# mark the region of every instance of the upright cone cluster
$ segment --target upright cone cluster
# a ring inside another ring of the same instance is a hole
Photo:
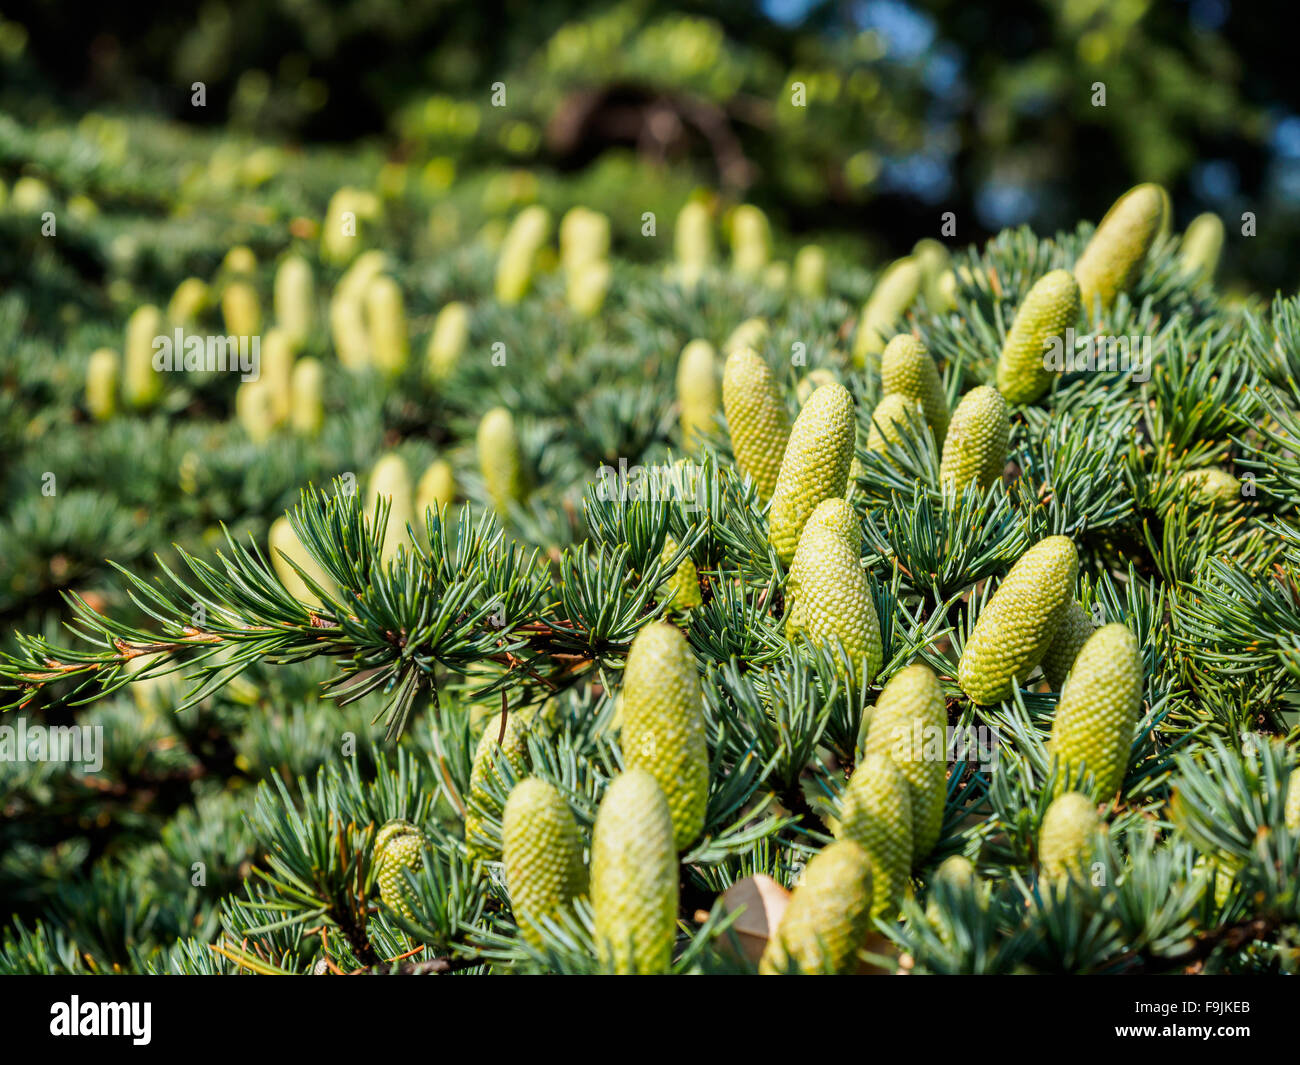
[[[620,746],[627,769],[643,768],[656,779],[667,801],[672,822],[674,847],[682,851],[696,839],[704,826],[708,795],[709,761],[703,703],[697,666],[684,634],[673,625],[657,621],[643,628],[633,640],[625,668],[622,695]]]
[[[689,342],[684,348],[679,358],[676,381],[680,423],[683,446],[689,451],[698,450],[701,436],[709,430],[720,407],[716,368],[716,358],[713,346],[706,341],[697,339]]]
[[[496,407],[486,413],[479,424],[476,439],[477,454],[480,473],[488,496],[499,513],[506,514],[511,502],[522,502],[524,495],[523,461],[513,418],[509,410],[503,407]]]
[[[830,384],[817,388],[796,419],[782,460],[769,511],[769,539],[781,561],[787,564],[792,560],[805,522],[819,503],[826,499],[845,496],[856,438],[856,422],[851,394],[842,385]]]
[[[881,357],[881,384],[883,397],[900,396],[921,406],[926,421],[932,430],[937,445],[942,446],[947,433],[950,418],[946,398],[936,365],[923,344],[910,334],[901,334],[890,340]]]
[[[590,897],[594,913],[594,932],[603,963],[617,974],[655,974],[667,972],[671,966],[678,902],[678,866],[669,806],[655,778],[645,770],[631,769],[615,778],[606,791],[599,808],[593,832],[590,879]]]
[[[928,666],[918,663],[906,667],[893,676],[883,690],[872,713],[865,749],[867,755],[879,754],[891,758],[907,782],[912,820],[912,864],[918,863],[928,855],[939,838],[945,809],[947,781],[946,704],[937,678]]]
[[[386,906],[409,920],[413,920],[412,891],[406,881],[404,870],[418,871],[423,868],[423,853],[428,843],[422,831],[415,825],[403,820],[388,821],[379,831],[374,842],[373,860],[381,898]]]
[[[1025,680],[1043,658],[1073,598],[1079,560],[1073,542],[1062,536],[1050,536],[1028,549],[1014,565],[980,613],[964,649],[958,666],[958,682],[965,693],[978,705],[991,705],[1009,697],[1014,685]]]
[[[775,932],[769,939],[760,961],[760,972],[765,975],[779,975],[789,972],[842,975],[851,973],[856,966],[856,955],[871,928],[871,907],[873,895],[873,862],[862,848],[850,840],[840,840],[819,851],[807,865]]]
[[[859,761],[844,792],[837,838],[851,841],[859,845],[870,858],[873,876],[872,916],[881,917],[890,913],[902,897],[907,886],[913,853],[913,820],[908,782],[892,759],[880,754],[868,754]]]
[[[963,397],[952,417],[943,448],[940,467],[940,482],[946,491],[959,496],[971,483],[983,491],[1001,477],[1006,461],[1010,427],[1006,403],[996,389],[988,386],[978,386]]]
[[[1078,282],[1083,309],[1092,317],[1099,302],[1102,311],[1109,309],[1118,295],[1129,290],[1139,277],[1148,253],[1168,221],[1170,210],[1168,194],[1157,184],[1148,183],[1136,186],[1114,203],[1101,222],[1074,267],[1073,273]]]
[[[554,786],[535,777],[530,777],[518,783],[511,792],[502,815],[502,859],[506,885],[515,917],[526,938],[539,942],[542,919],[555,917],[570,906],[573,899],[587,890],[587,872],[583,862],[582,840],[568,804]]]
[[[1060,696],[1048,748],[1059,762],[1061,783],[1084,765],[1095,779],[1094,795],[1100,800],[1109,800],[1120,789],[1128,764],[1130,749],[1143,698],[1143,673],[1141,653],[1135,636],[1124,624],[1112,623],[1092,633],[1079,651]]]
[[[1050,881],[1058,881],[1072,877],[1085,881],[1088,873],[1088,864],[1093,858],[1095,836],[1101,825],[1096,806],[1089,797],[1077,792],[1066,792],[1056,797],[1046,811],[1039,835],[1038,854],[1040,869],[1044,878]]]
[[[1036,282],[1025,297],[1004,342],[997,368],[997,388],[1006,401],[1015,404],[1033,403],[1048,390],[1056,372],[1047,367],[1045,357],[1053,340],[1060,345],[1067,329],[1075,324],[1080,311],[1080,288],[1074,277],[1067,270],[1050,271]],[[1062,352],[1067,357],[1073,352]]]
[[[761,500],[767,501],[774,490],[791,430],[789,414],[779,387],[766,361],[751,348],[739,346],[728,355],[724,369],[722,392],[723,405],[737,468],[753,480]]]

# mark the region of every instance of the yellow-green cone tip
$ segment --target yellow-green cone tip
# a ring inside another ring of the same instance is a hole
[[[1038,280],[1026,295],[1006,336],[997,367],[997,388],[1007,402],[1015,404],[1033,403],[1048,391],[1057,372],[1044,366],[1052,340],[1062,346],[1067,329],[1075,324],[1080,311],[1080,290],[1075,278],[1067,270],[1059,269],[1050,272]],[[1073,354],[1062,350],[1062,355],[1067,358]]]
[[[946,705],[937,677],[928,666],[917,662],[899,671],[886,684],[872,714],[865,749],[866,755],[879,754],[891,758],[907,781],[912,815],[913,847],[911,861],[914,866],[927,856],[939,838],[946,801],[947,775],[947,720]]]
[[[1092,618],[1077,600],[1072,600],[1063,617],[1040,663],[1045,678],[1052,689],[1059,691],[1074,662],[1079,651],[1095,629]]]
[[[695,660],[683,633],[673,625],[657,621],[643,628],[632,641],[625,668],[622,695],[620,745],[627,769],[644,769],[657,779],[670,809],[675,847],[682,851],[698,837],[704,825],[708,797],[709,765],[702,692]]]
[[[661,590],[661,596],[670,603],[672,609],[686,611],[699,607],[702,603],[698,572],[694,563],[689,556],[682,560],[671,575],[664,583]],[[679,545],[675,541],[668,539],[660,556],[662,562],[667,562],[677,553]]]
[[[1124,624],[1112,623],[1094,631],[1080,650],[1062,690],[1047,750],[1058,759],[1061,785],[1084,764],[1095,780],[1094,795],[1100,800],[1109,800],[1121,787],[1128,763],[1130,749],[1143,699],[1143,664],[1137,638]]]
[[[1204,507],[1227,507],[1241,501],[1242,482],[1229,472],[1215,467],[1207,467],[1186,471],[1179,479],[1179,486],[1187,489],[1192,503]]]
[[[1164,189],[1157,184],[1147,183],[1135,187],[1115,202],[1100,223],[1074,267],[1073,273],[1078,282],[1084,311],[1091,317],[1098,302],[1103,310],[1109,309],[1118,295],[1129,290],[1139,277],[1148,252],[1160,234],[1169,214],[1169,199]]]
[[[701,436],[712,428],[715,416],[721,406],[715,366],[716,360],[714,347],[705,340],[692,340],[684,347],[679,359],[676,378],[676,385],[681,433],[683,445],[689,452],[699,448]]]
[[[422,854],[428,842],[418,826],[402,820],[394,820],[386,823],[376,835],[373,852],[373,860],[381,898],[386,906],[411,921],[414,917],[411,901],[412,892],[403,875],[403,870],[417,871],[423,868]]]
[[[1078,568],[1078,556],[1073,542],[1064,536],[1050,536],[1027,550],[1011,569],[978,616],[958,665],[958,684],[977,705],[994,705],[1011,695],[1013,685],[1023,681],[1042,660],[1073,597]]]
[[[509,714],[504,737],[498,742],[501,732],[499,715],[490,718],[477,744],[471,770],[469,799],[465,821],[465,838],[468,851],[471,857],[486,861],[500,859],[500,841],[487,832],[487,818],[501,816],[503,806],[494,793],[505,789],[512,777],[515,781],[523,779],[528,771],[526,731],[517,714]]]
[[[1081,880],[1087,880],[1089,863],[1093,858],[1095,836],[1101,824],[1096,806],[1089,797],[1078,792],[1066,792],[1055,798],[1047,809],[1040,831],[1038,845],[1038,859],[1042,876],[1049,881],[1063,880],[1071,876]]]
[[[950,417],[946,398],[936,364],[921,341],[910,334],[896,335],[886,347],[881,357],[881,385],[884,396],[899,395],[920,403],[937,444],[941,447],[947,433]]]
[[[871,859],[873,875],[873,916],[887,916],[893,911],[907,886],[913,851],[913,821],[907,780],[892,760],[883,754],[865,755],[855,768],[843,795],[837,838],[851,840],[863,848]]]
[[[503,407],[495,407],[484,415],[477,430],[476,444],[479,469],[486,491],[496,510],[502,514],[507,513],[511,502],[521,502],[524,495],[524,483],[522,457],[513,417],[510,411]]]
[[[555,786],[531,776],[518,783],[510,793],[502,818],[503,863],[505,880],[515,918],[524,936],[534,942],[540,941],[540,926],[544,918],[554,918],[567,908],[575,897],[586,890],[587,880],[581,835],[569,807]]]
[[[850,974],[856,967],[858,951],[871,928],[872,864],[865,850],[850,840],[836,841],[817,853],[805,868],[801,882],[796,886],[774,934],[770,936],[760,961],[760,972],[765,975],[778,975],[790,972],[810,974]]]
[[[826,499],[844,496],[856,441],[856,426],[852,395],[840,384],[830,384],[817,388],[796,418],[780,467],[769,513],[769,539],[781,561],[788,565],[795,553],[804,524],[817,505]]]
[[[921,267],[913,257],[904,257],[891,264],[882,275],[873,289],[860,317],[854,341],[853,358],[858,368],[865,368],[883,352],[887,341],[919,293],[923,277]]]
[[[989,386],[978,386],[964,396],[952,416],[943,448],[940,467],[940,482],[946,492],[959,496],[968,485],[974,483],[982,492],[1001,477],[1006,463],[1010,426],[1006,402],[996,389]]]
[[[678,867],[669,806],[655,778],[645,770],[631,769],[615,778],[606,791],[599,808],[593,832],[591,856],[590,897],[594,914],[595,936],[603,963],[616,974],[665,973],[670,969],[676,932],[676,915],[678,903]]]
[[[761,500],[766,501],[774,490],[791,430],[789,414],[775,378],[765,360],[750,347],[739,347],[728,355],[724,369],[722,392],[723,405],[737,468],[753,480]]]

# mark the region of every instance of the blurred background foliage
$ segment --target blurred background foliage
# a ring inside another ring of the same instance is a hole
[[[1268,292],[1297,286],[1285,252],[1300,235],[1300,115],[1282,32],[1292,5],[1251,0],[1004,0],[993,6],[952,2],[762,0],[758,3],[557,3],[544,0],[261,0],[177,2],[145,14],[137,5],[95,4],[76,14],[38,0],[16,0],[0,30],[0,108],[36,131],[68,114],[148,115],[271,140],[290,152],[302,143],[370,144],[394,192],[411,182],[432,197],[450,194],[474,176],[495,173],[502,179],[476,190],[487,205],[508,208],[541,196],[548,175],[587,173],[588,194],[652,210],[683,194],[684,177],[762,206],[788,232],[865,242],[872,260],[905,253],[920,236],[938,236],[941,212],[956,212],[958,242],[976,241],[1023,222],[1044,233],[1102,213],[1117,189],[1150,179],[1171,188],[1180,226],[1202,211],[1216,211],[1238,232],[1245,210],[1258,218],[1258,236],[1230,243],[1223,277]],[[269,148],[250,158],[229,140],[226,159],[247,181],[276,166]],[[191,86],[205,84],[206,106],[193,107]],[[490,105],[495,83],[504,84],[506,107]],[[795,83],[805,85],[806,107],[792,104]]]

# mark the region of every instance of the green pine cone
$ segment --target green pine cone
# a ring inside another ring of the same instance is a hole
[[[1024,552],[983,608],[968,639],[958,666],[958,683],[975,704],[992,705],[1010,696],[1014,684],[1024,681],[1043,658],[1073,596],[1078,570],[1078,558],[1074,543],[1064,536],[1049,536]]]
[[[426,349],[426,375],[433,382],[440,383],[451,376],[468,344],[470,320],[468,308],[463,302],[453,301],[444,306],[437,315]]]
[[[336,598],[339,593],[336,584],[321,566],[315,561],[298,539],[288,518],[282,515],[272,523],[268,536],[268,555],[276,574],[289,593],[296,599],[314,609],[320,606],[320,600],[289,561],[297,564],[318,585]]]
[[[678,866],[669,806],[655,778],[645,770],[631,769],[615,778],[606,791],[598,811],[592,838],[590,889],[595,935],[604,964],[618,974],[665,973],[670,969],[675,938],[678,901]]]
[[[252,337],[260,335],[261,321],[261,309],[258,294],[252,284],[246,281],[233,281],[226,286],[221,297],[221,309],[227,332],[236,337]]]
[[[715,352],[713,346],[704,340],[692,340],[684,347],[679,359],[676,378],[676,386],[682,442],[685,449],[692,452],[698,449],[701,435],[712,429],[715,416],[720,406],[715,364]]]
[[[868,433],[867,450],[888,459],[890,443],[901,448],[905,439],[919,427],[924,418],[923,408],[919,401],[911,397],[896,393],[883,396],[872,413],[871,425]]]
[[[1179,479],[1179,486],[1190,489],[1190,500],[1193,504],[1210,508],[1231,506],[1241,500],[1242,482],[1233,475],[1219,468],[1209,467],[1186,471]]]
[[[1080,879],[1087,879],[1088,865],[1094,856],[1095,836],[1101,825],[1096,806],[1089,797],[1078,792],[1065,792],[1054,799],[1046,811],[1040,831],[1038,845],[1038,858],[1042,876],[1049,881],[1063,880],[1071,876]]]
[[[919,264],[922,276],[921,289],[930,309],[940,313],[951,308],[952,303],[943,288],[942,281],[945,275],[951,273],[951,254],[945,244],[932,238],[923,238],[914,245],[911,255]]]
[[[938,446],[942,447],[948,428],[950,417],[947,402],[937,366],[922,342],[910,334],[901,334],[892,338],[881,356],[881,383],[883,396],[900,395],[920,403]]]
[[[1300,767],[1293,767],[1290,775],[1284,811],[1284,823],[1290,830],[1300,833]]]
[[[1060,761],[1061,783],[1084,763],[1095,779],[1095,797],[1108,801],[1121,787],[1128,764],[1130,749],[1143,699],[1143,665],[1136,637],[1124,624],[1114,622],[1095,631],[1081,647],[1060,696],[1048,749]]]
[[[800,379],[796,386],[796,398],[801,409],[816,389],[824,385],[838,383],[835,373],[826,369],[813,369]]]
[[[374,841],[373,858],[381,899],[387,907],[409,920],[415,919],[411,903],[412,892],[403,875],[403,870],[417,871],[423,868],[422,854],[427,844],[424,834],[417,826],[402,820],[388,821],[379,831]]]
[[[832,843],[816,854],[805,868],[801,882],[796,886],[774,934],[770,936],[760,961],[760,974],[779,975],[794,970],[806,974],[849,974],[856,968],[857,952],[871,929],[871,913],[873,872],[870,858],[860,846],[846,839]]]
[[[946,704],[937,678],[928,666],[917,662],[902,669],[889,680],[877,701],[871,717],[864,753],[884,755],[891,758],[908,783],[913,835],[912,864],[917,864],[929,854],[940,836],[946,802],[947,778],[947,721]]]
[[[481,861],[498,860],[501,856],[500,841],[488,827],[489,819],[501,817],[504,805],[492,792],[504,790],[510,782],[503,769],[507,766],[514,781],[523,780],[528,774],[528,754],[525,730],[516,713],[507,716],[505,735],[499,746],[500,716],[490,717],[477,745],[471,771],[469,801],[465,818],[465,840],[469,855]]]
[[[1077,600],[1072,599],[1040,663],[1045,678],[1052,689],[1059,692],[1074,662],[1078,652],[1095,629],[1092,618]]]
[[[1080,311],[1080,290],[1075,278],[1066,270],[1056,269],[1041,277],[1027,293],[1006,336],[997,367],[997,388],[1007,402],[1015,404],[1032,404],[1048,390],[1056,373],[1043,365],[1049,344],[1054,338],[1061,344],[1067,329],[1075,324]],[[1073,352],[1062,352],[1067,358]]]
[[[813,644],[833,647],[837,638],[841,643],[860,680],[870,685],[881,667],[883,655],[880,628],[866,573],[861,564],[860,550],[836,528],[810,521],[806,526],[791,571],[797,570],[794,602],[786,620],[787,639],[792,640],[801,633]]]
[[[872,863],[873,879],[872,916],[879,917],[888,915],[902,897],[907,887],[913,852],[913,822],[908,782],[892,759],[880,754],[867,754],[860,760],[849,781],[842,798],[841,814],[836,838],[852,840],[866,851]]]
[[[804,524],[817,505],[826,499],[844,496],[848,486],[848,476],[856,440],[856,425],[851,394],[841,385],[830,384],[817,388],[796,418],[781,464],[769,512],[769,539],[781,561],[788,565],[794,556]]]
[[[742,204],[735,208],[731,218],[731,239],[733,258],[733,270],[742,276],[755,277],[767,264],[771,255],[771,234],[768,219],[762,210],[752,205]]]
[[[825,299],[827,292],[828,268],[827,258],[823,249],[817,245],[805,245],[796,253],[793,270],[793,286],[798,294],[809,299]]]
[[[919,293],[923,278],[921,266],[910,256],[897,260],[888,267],[877,282],[866,303],[859,321],[853,348],[853,359],[859,369],[866,367],[883,352],[888,336],[892,336],[900,321]]]
[[[154,339],[163,333],[164,324],[161,313],[155,305],[143,305],[134,311],[127,322],[123,362],[123,397],[128,407],[139,410],[153,406],[163,393],[163,377],[153,367]]]
[[[845,539],[856,554],[860,557],[862,533],[860,520],[850,504],[842,498],[824,500],[813,512],[805,526],[805,533],[809,528],[823,527],[833,530]],[[801,536],[800,543],[787,575],[785,594],[787,610],[786,629],[787,639],[792,639],[803,628],[798,608],[800,586],[804,569],[812,555],[812,548],[804,549],[805,538],[811,546],[816,538]]]
[[[1116,201],[1101,222],[1074,267],[1073,273],[1078,282],[1083,308],[1091,318],[1098,300],[1103,310],[1109,309],[1118,295],[1128,290],[1139,277],[1146,257],[1170,214],[1168,193],[1158,184],[1148,183],[1134,187]]]
[[[702,603],[697,567],[688,556],[677,567],[674,572],[664,583],[661,590],[662,597],[668,600],[672,609],[686,611],[699,607]],[[676,554],[679,545],[671,538],[666,541],[660,560],[666,562]]]
[[[400,287],[392,278],[381,275],[370,282],[365,293],[365,314],[372,364],[383,373],[396,377],[406,366],[409,359],[409,342],[403,297]]]
[[[791,429],[789,414],[775,378],[764,359],[751,348],[741,346],[729,354],[724,367],[722,399],[737,469],[753,480],[762,502],[769,499],[775,486]]]
[[[413,490],[409,470],[404,459],[397,452],[388,452],[376,462],[370,476],[367,512],[373,518],[377,517],[380,498],[386,498],[390,500],[381,558],[385,563],[394,557],[401,545],[411,546],[407,528],[414,523]]]
[[[1197,216],[1188,226],[1182,238],[1179,260],[1181,272],[1190,279],[1197,281],[1211,281],[1216,273],[1225,240],[1225,229],[1222,220],[1214,213],[1208,212]]]
[[[284,331],[296,350],[301,349],[310,337],[315,324],[316,302],[314,281],[311,265],[299,255],[289,255],[280,265],[275,276],[273,291],[273,306],[278,328]]]
[[[534,942],[540,941],[540,926],[542,918],[555,916],[567,908],[575,897],[585,892],[587,885],[582,839],[568,804],[554,786],[534,776],[519,782],[510,793],[502,818],[503,865],[506,885],[516,920],[525,937]]]
[[[497,407],[485,413],[478,427],[476,441],[479,469],[487,493],[498,513],[506,514],[511,502],[522,502],[524,495],[524,478],[521,452],[512,413],[504,407]]]
[[[1006,463],[1010,429],[1006,402],[996,389],[989,386],[978,386],[963,397],[952,417],[943,448],[940,467],[940,484],[955,495],[960,495],[968,484],[975,483],[982,492],[1001,477]]]
[[[709,761],[702,696],[697,665],[685,637],[675,626],[657,621],[643,628],[632,641],[624,673],[620,745],[626,769],[644,768],[658,781],[670,809],[675,848],[683,850],[698,837],[704,825],[708,797]]]
[[[294,361],[291,377],[290,423],[295,433],[304,436],[316,436],[324,426],[325,413],[323,400],[324,370],[318,359],[307,357]]]
[[[683,276],[689,282],[697,281],[701,272],[712,264],[715,256],[713,222],[708,207],[697,201],[690,201],[683,206],[676,220],[674,234],[674,250],[677,261],[683,269]]]
[[[120,362],[116,352],[108,348],[100,348],[93,352],[88,361],[85,392],[85,403],[87,411],[97,420],[106,420],[116,413],[120,371]]]

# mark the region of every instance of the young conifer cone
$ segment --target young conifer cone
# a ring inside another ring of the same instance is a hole
[[[1128,291],[1140,275],[1147,254],[1161,232],[1170,213],[1168,193],[1158,184],[1148,183],[1134,187],[1114,203],[1101,222],[1074,267],[1073,273],[1078,282],[1083,309],[1091,317],[1099,300],[1102,310],[1109,309],[1119,293]]]
[[[817,388],[796,418],[781,464],[769,511],[769,539],[781,561],[787,564],[792,560],[805,522],[819,503],[826,499],[845,496],[856,438],[856,424],[851,394],[842,385],[830,384]]]
[[[1072,875],[1078,879],[1086,879],[1089,863],[1093,858],[1095,836],[1101,825],[1096,806],[1089,797],[1078,792],[1065,792],[1054,799],[1046,811],[1039,835],[1038,856],[1041,873],[1048,881],[1064,880]]]
[[[708,794],[709,762],[702,694],[695,660],[683,633],[673,625],[657,621],[643,628],[633,640],[627,659],[622,692],[622,725],[620,745],[627,769],[641,768],[655,776],[667,801],[672,819],[674,846],[681,851],[697,838],[704,825]]]
[[[1095,629],[1092,618],[1077,600],[1072,600],[1057,629],[1056,633],[1043,656],[1041,666],[1045,678],[1053,690],[1059,691],[1074,662],[1079,651]]]
[[[381,898],[386,906],[410,920],[415,919],[411,901],[412,891],[403,874],[404,870],[418,871],[424,867],[422,855],[427,843],[426,837],[417,826],[402,820],[388,821],[379,831],[374,842],[373,859]]]
[[[373,365],[383,373],[396,377],[405,367],[409,358],[409,344],[402,292],[396,281],[385,275],[373,279],[365,290],[365,308],[370,356]]]
[[[250,282],[240,280],[233,281],[226,286],[222,294],[221,303],[222,312],[227,331],[231,335],[237,337],[253,337],[260,334],[261,318],[260,301],[256,290]]]
[[[323,384],[324,372],[321,363],[314,357],[299,358],[294,364],[291,379],[291,425],[295,433],[304,436],[317,436],[324,426]]]
[[[539,205],[533,205],[523,209],[515,218],[502,244],[498,260],[495,284],[496,298],[503,304],[517,304],[528,292],[532,284],[537,254],[549,237],[551,224],[549,211]]]
[[[681,561],[672,574],[664,583],[661,590],[661,595],[670,602],[672,609],[686,611],[699,607],[702,602],[697,568],[689,556]],[[679,546],[671,537],[665,543],[661,556],[661,562],[668,562],[676,553]]]
[[[916,663],[906,667],[893,676],[882,691],[871,717],[865,749],[866,754],[880,754],[890,757],[907,780],[912,818],[912,864],[917,864],[928,855],[939,838],[946,802],[947,776],[946,705],[937,677],[927,665]]]
[[[1208,212],[1197,216],[1188,226],[1183,235],[1179,257],[1180,271],[1194,281],[1211,281],[1216,273],[1225,240],[1225,229],[1222,221],[1217,215]]]
[[[816,538],[801,535],[799,547],[789,569],[785,586],[786,620],[786,638],[792,641],[803,628],[802,616],[799,605],[804,568],[819,562]],[[822,501],[805,524],[805,535],[812,527],[824,527],[835,531],[848,543],[856,558],[861,556],[861,524],[855,511],[845,499],[839,497]]]
[[[504,738],[498,743],[501,732],[499,716],[490,717],[476,747],[471,770],[469,797],[465,817],[465,842],[470,857],[483,861],[501,858],[500,841],[489,828],[489,821],[502,815],[504,804],[495,794],[509,787],[512,778],[516,782],[526,778],[529,769],[526,731],[517,714],[508,714]]]
[[[870,857],[873,874],[872,916],[884,916],[896,905],[906,889],[912,863],[913,843],[913,823],[908,782],[891,758],[879,754],[868,754],[862,759],[854,770],[843,796],[837,838],[850,840],[858,844]]]
[[[992,705],[1008,697],[1014,684],[1023,681],[1042,660],[1073,597],[1078,568],[1078,558],[1074,543],[1064,536],[1049,536],[1026,551],[1014,565],[981,611],[964,649],[958,668],[958,683],[975,704]]]
[[[793,285],[798,294],[809,299],[824,299],[827,293],[828,265],[825,252],[819,245],[805,245],[796,253],[793,269]]]
[[[521,502],[524,495],[522,457],[512,415],[505,407],[495,407],[484,415],[477,430],[476,443],[479,468],[488,495],[499,514],[506,514],[511,502]]]
[[[1186,471],[1179,479],[1179,485],[1190,489],[1190,499],[1194,504],[1206,507],[1226,507],[1242,501],[1242,482],[1229,472],[1215,467],[1206,467]]]
[[[452,375],[467,345],[469,333],[469,313],[465,303],[454,301],[444,306],[436,318],[426,351],[426,373],[430,380],[436,383],[444,381]]]
[[[760,209],[752,205],[742,204],[734,210],[731,220],[731,240],[733,256],[733,271],[745,277],[756,277],[768,263],[771,253],[771,234],[767,217]]]
[[[968,485],[974,483],[982,492],[1001,477],[1006,461],[1010,429],[1006,402],[996,389],[989,386],[978,386],[963,397],[952,417],[943,448],[940,467],[940,482],[945,490],[959,496]]]
[[[873,411],[867,442],[867,450],[889,460],[889,444],[902,448],[904,440],[920,427],[924,420],[924,409],[918,400],[901,394],[884,395]]]
[[[1083,765],[1094,775],[1097,800],[1110,800],[1121,787],[1128,764],[1130,749],[1143,698],[1143,665],[1137,639],[1125,625],[1113,622],[1095,631],[1082,646],[1061,692],[1048,749],[1059,761],[1058,787],[1064,787],[1064,781]]]
[[[163,377],[153,368],[154,341],[163,331],[162,315],[155,305],[142,305],[133,312],[127,322],[124,353],[123,397],[128,407],[138,410],[153,406],[163,394]]]
[[[760,961],[760,974],[777,975],[792,971],[809,974],[851,974],[856,966],[856,953],[871,929],[872,863],[866,852],[853,841],[839,840],[819,851],[806,866],[801,882],[796,886],[774,934],[769,938]]]
[[[859,550],[841,533],[831,526],[809,523],[805,528],[796,557],[800,562],[794,609],[787,615],[787,638],[793,640],[801,633],[813,644],[833,648],[838,639],[859,677],[871,684],[880,668],[883,656],[879,623],[866,574],[861,565]]]
[[[319,564],[312,557],[298,539],[288,518],[282,515],[271,524],[268,537],[268,554],[273,567],[282,584],[294,598],[315,609],[320,606],[320,600],[291,563],[296,563],[314,582],[331,595],[337,597],[338,591],[336,584]]]
[[[277,327],[267,330],[261,341],[261,355],[260,378],[270,400],[274,423],[280,425],[289,422],[293,407],[293,387],[292,383],[295,355],[293,344],[287,334]]]
[[[594,827],[591,854],[590,897],[594,914],[594,930],[603,963],[617,974],[659,974],[669,971],[676,933],[676,915],[678,904],[678,862],[668,804],[655,778],[645,770],[631,769],[612,780],[601,802]]]
[[[384,534],[381,558],[385,562],[394,557],[401,545],[410,543],[406,527],[414,523],[413,498],[413,488],[409,471],[405,461],[398,453],[390,452],[379,459],[371,472],[367,511],[373,518],[377,516],[380,498],[388,498],[390,502]]]
[[[425,513],[430,510],[435,514],[440,514],[442,509],[454,501],[456,493],[456,484],[453,469],[446,460],[439,459],[432,462],[421,477],[416,490],[416,522],[424,529]]]
[[[116,352],[108,348],[100,348],[93,352],[88,360],[86,377],[85,400],[86,410],[97,420],[107,420],[116,413],[120,373],[120,361]]]
[[[282,262],[275,276],[273,294],[273,306],[278,327],[284,331],[296,349],[300,349],[309,339],[315,324],[315,288],[311,267],[301,256],[291,255]]]
[[[510,794],[502,816],[503,864],[506,884],[515,918],[525,937],[535,942],[540,940],[540,926],[543,918],[554,917],[569,907],[573,899],[586,890],[587,878],[581,837],[569,806],[554,785],[530,776],[516,785]]]
[[[676,379],[676,388],[679,406],[679,417],[683,445],[689,452],[698,449],[701,435],[711,429],[720,404],[713,346],[705,340],[691,340],[684,348],[679,358]]]
[[[881,357],[881,387],[884,396],[899,395],[920,404],[938,446],[942,447],[947,432],[950,419],[946,398],[936,365],[923,344],[909,333],[896,335],[886,347]]]
[[[175,325],[191,325],[207,307],[210,299],[209,285],[198,277],[188,277],[180,282],[174,291],[167,307],[167,319]]]
[[[1047,273],[1034,284],[1025,297],[1006,336],[997,367],[997,388],[1007,402],[1015,404],[1032,404],[1049,389],[1056,372],[1044,366],[1049,343],[1054,339],[1061,341],[1067,329],[1075,324],[1080,311],[1080,290],[1075,278],[1067,270],[1059,269]]]
[[[791,429],[789,414],[775,378],[765,360],[750,348],[741,346],[728,355],[724,368],[722,399],[737,468],[753,480],[761,500],[767,501],[775,486]]]
[[[922,281],[921,267],[913,257],[904,257],[891,264],[876,283],[860,317],[853,347],[853,358],[858,368],[865,368],[883,352],[888,336],[892,336],[901,319],[918,295]]]
[[[1293,767],[1290,775],[1284,810],[1284,825],[1294,832],[1300,833],[1300,767]]]
[[[707,207],[696,201],[691,201],[683,206],[676,220],[674,235],[674,251],[682,278],[688,285],[693,285],[714,260],[715,248],[711,216]]]

